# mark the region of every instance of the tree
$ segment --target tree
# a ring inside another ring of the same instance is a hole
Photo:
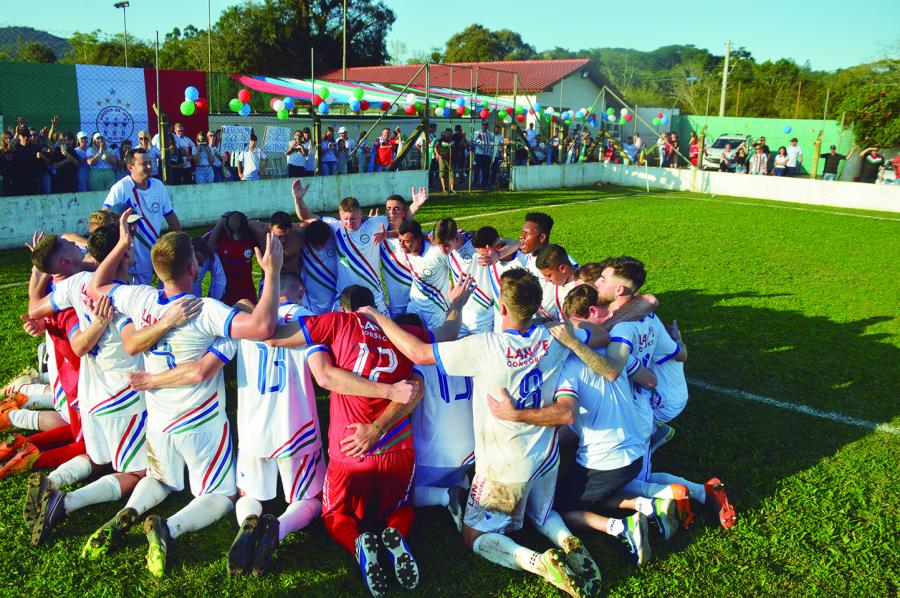
[[[100,29],[88,33],[76,32],[69,40],[70,48],[65,54],[61,62],[67,63],[121,66],[125,65],[123,35],[118,35],[111,38],[102,37]],[[154,51],[145,43],[129,35],[128,42],[128,66],[133,67],[151,67],[155,65]]]
[[[57,59],[55,52],[48,46],[39,42],[28,42],[19,45],[17,52],[17,61],[23,62],[55,63]]]
[[[845,96],[840,106],[852,121],[854,134],[858,145],[862,147],[876,146],[883,147],[890,147],[900,144],[900,89],[896,86],[873,84],[857,86]]]
[[[492,31],[479,24],[474,24],[454,35],[447,41],[444,59],[448,62],[475,62],[517,60],[523,60],[535,57],[537,53],[534,47],[524,42],[519,34],[507,29]]]
[[[528,60],[536,57],[537,53],[534,47],[524,42],[519,34],[507,29],[502,29],[493,33],[497,40],[500,53],[502,56],[499,60]]]

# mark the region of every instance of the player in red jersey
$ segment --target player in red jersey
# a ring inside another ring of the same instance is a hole
[[[259,234],[250,226],[246,216],[242,212],[234,211],[223,214],[209,235],[207,242],[210,251],[217,254],[221,261],[226,280],[225,291],[220,301],[230,306],[243,298],[255,303],[257,302],[257,291],[252,278],[254,248],[265,248],[265,233]]]
[[[377,382],[393,383],[410,378],[418,382],[420,389],[413,401],[407,404],[332,393],[330,402],[329,457],[323,496],[323,522],[330,535],[355,556],[371,594],[381,596],[387,591],[387,575],[378,563],[378,537],[372,532],[359,533],[360,522],[386,524],[380,538],[391,558],[397,580],[406,590],[415,588],[419,579],[418,567],[405,541],[412,527],[414,512],[411,502],[414,462],[412,430],[408,415],[421,398],[422,375],[414,371],[412,363],[394,347],[375,323],[353,311],[365,306],[375,307],[374,297],[369,289],[358,285],[351,285],[342,292],[340,298],[341,311],[319,316],[300,318],[296,324],[281,327],[275,338],[267,342],[280,346],[298,346],[306,344],[325,344],[330,346],[336,366]],[[464,281],[451,297],[453,307],[447,317],[451,324],[434,333],[442,337],[453,325],[458,330],[459,308],[470,294],[468,281]],[[423,328],[407,327],[408,331],[429,342],[435,337]]]

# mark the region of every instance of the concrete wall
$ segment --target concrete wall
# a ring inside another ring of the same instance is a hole
[[[177,214],[184,227],[197,227],[211,225],[224,211],[241,210],[251,217],[268,218],[274,211],[283,210],[293,214],[293,202],[291,194],[292,179],[281,178],[252,181],[201,185],[169,186],[168,190]],[[106,196],[106,192],[89,192],[84,194],[12,197],[0,200],[0,249],[19,247],[31,239],[34,231],[61,232],[86,232],[88,215],[101,207]],[[427,186],[427,173],[420,171],[401,171],[390,173],[373,173],[320,177],[305,179],[305,184],[312,184],[304,200],[314,212],[336,212],[339,199],[351,195],[357,197],[363,206],[383,206],[386,197],[395,192],[407,198],[411,187]]]
[[[599,181],[634,187],[673,190],[782,201],[814,205],[872,210],[900,213],[900,185],[891,186],[763,176],[742,175],[694,170],[647,168],[599,163],[515,167],[512,170],[512,190],[552,189],[590,186]]]

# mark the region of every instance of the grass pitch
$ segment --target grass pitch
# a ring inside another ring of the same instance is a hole
[[[737,526],[726,532],[707,517],[666,544],[654,533],[652,561],[635,570],[617,545],[606,536],[582,534],[604,574],[604,592],[614,596],[718,595],[723,596],[896,596],[900,582],[897,458],[900,436],[766,405],[745,397],[764,397],[900,428],[900,408],[896,402],[900,364],[900,326],[898,322],[900,218],[893,215],[681,193],[643,193],[635,189],[607,188],[596,190],[490,194],[429,201],[417,218],[425,224],[444,216],[455,216],[466,229],[488,224],[517,239],[525,211],[542,208],[556,220],[552,238],[582,262],[625,253],[644,259],[649,273],[645,291],[658,295],[663,320],[677,319],[689,348],[688,377],[704,383],[749,394],[743,397],[693,386],[687,410],[674,422],[678,434],[655,457],[655,467],[701,482],[715,474],[723,480],[738,511]],[[278,550],[272,573],[266,579],[228,578],[224,556],[238,528],[232,517],[176,541],[167,577],[157,582],[144,569],[145,538],[135,529],[124,550],[97,564],[77,557],[86,536],[120,507],[109,503],[80,510],[61,525],[48,547],[31,548],[21,514],[25,474],[0,481],[0,594],[17,596],[220,595],[364,596],[364,589],[352,558],[328,538],[319,522],[289,537]],[[465,551],[445,511],[421,509],[409,543],[422,569],[421,596],[555,596],[558,592],[540,580],[495,566]],[[27,255],[24,249],[0,253],[0,287],[7,298],[0,307],[0,382],[34,361],[36,343],[22,332],[18,318],[26,306]],[[550,546],[528,526],[517,539],[539,551]],[[187,502],[186,492],[170,498],[155,510],[168,516]],[[266,509],[278,514],[282,505],[276,499]]]

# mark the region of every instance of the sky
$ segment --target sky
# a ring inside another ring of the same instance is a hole
[[[562,4],[531,0],[493,0],[477,3],[475,11],[466,9],[463,3],[420,0],[383,0],[397,15],[388,39],[403,41],[411,53],[437,47],[443,48],[448,37],[475,22],[491,29],[510,28],[539,51],[559,46],[574,50],[592,47],[621,47],[647,51],[664,45],[691,44],[723,55],[725,41],[730,39],[734,47],[746,47],[758,61],[791,57],[800,65],[808,60],[814,70],[833,70],[900,54],[900,39],[895,10],[877,8],[877,4],[863,10],[843,0],[796,0],[788,3],[763,0],[757,4],[737,3],[723,16],[718,4],[705,2],[701,11],[672,11],[673,2],[643,1],[638,13],[622,13],[595,0],[571,0]],[[121,32],[122,11],[113,7],[115,0],[30,0],[17,11],[5,10],[0,20],[0,26],[17,25],[30,26],[63,36],[74,31]],[[190,24],[203,29],[207,23],[207,2],[203,0],[130,0],[127,16],[129,34],[150,40],[158,29],[161,37],[174,28]],[[226,6],[242,3],[235,0],[209,0],[213,22]],[[565,13],[547,11],[547,5],[564,7]],[[13,0],[0,0],[5,5]]]

